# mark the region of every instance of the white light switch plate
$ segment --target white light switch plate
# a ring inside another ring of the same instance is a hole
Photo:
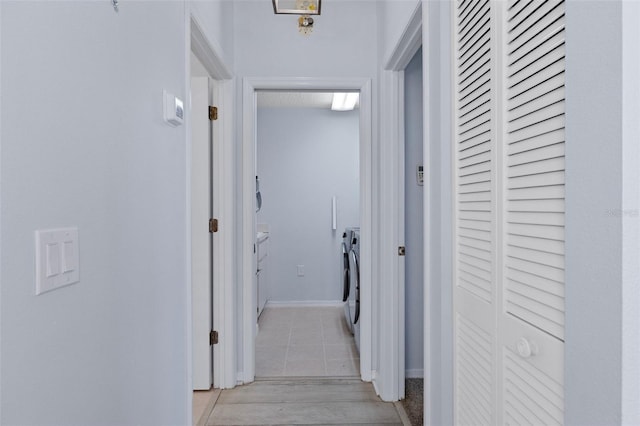
[[[79,278],[78,228],[66,228],[64,229],[41,230],[35,231],[36,285],[36,295],[78,282]]]

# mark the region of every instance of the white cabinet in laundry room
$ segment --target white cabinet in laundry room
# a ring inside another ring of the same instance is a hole
[[[268,290],[269,289],[268,282],[268,275],[267,268],[269,248],[269,232],[258,231],[257,234],[256,243],[257,265],[256,275],[257,291],[257,317],[261,314],[264,309],[269,297]]]

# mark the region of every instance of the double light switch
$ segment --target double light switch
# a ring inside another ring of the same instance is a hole
[[[36,256],[36,295],[64,286],[75,283],[79,281],[78,228],[66,228],[64,229],[40,230],[35,232]]]

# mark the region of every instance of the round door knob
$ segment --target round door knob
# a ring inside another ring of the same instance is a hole
[[[518,353],[522,358],[528,358],[537,354],[537,347],[535,343],[529,342],[525,337],[519,339],[516,345]]]

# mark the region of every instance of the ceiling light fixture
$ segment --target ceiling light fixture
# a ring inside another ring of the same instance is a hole
[[[292,14],[301,15],[298,19],[298,29],[302,34],[307,35],[312,32],[313,28],[314,20],[310,15],[320,15],[321,11],[321,0],[272,0],[275,15],[276,14]]]
[[[351,93],[334,93],[333,98],[331,109],[335,111],[349,111],[354,109],[359,99],[359,94],[353,92]]]

